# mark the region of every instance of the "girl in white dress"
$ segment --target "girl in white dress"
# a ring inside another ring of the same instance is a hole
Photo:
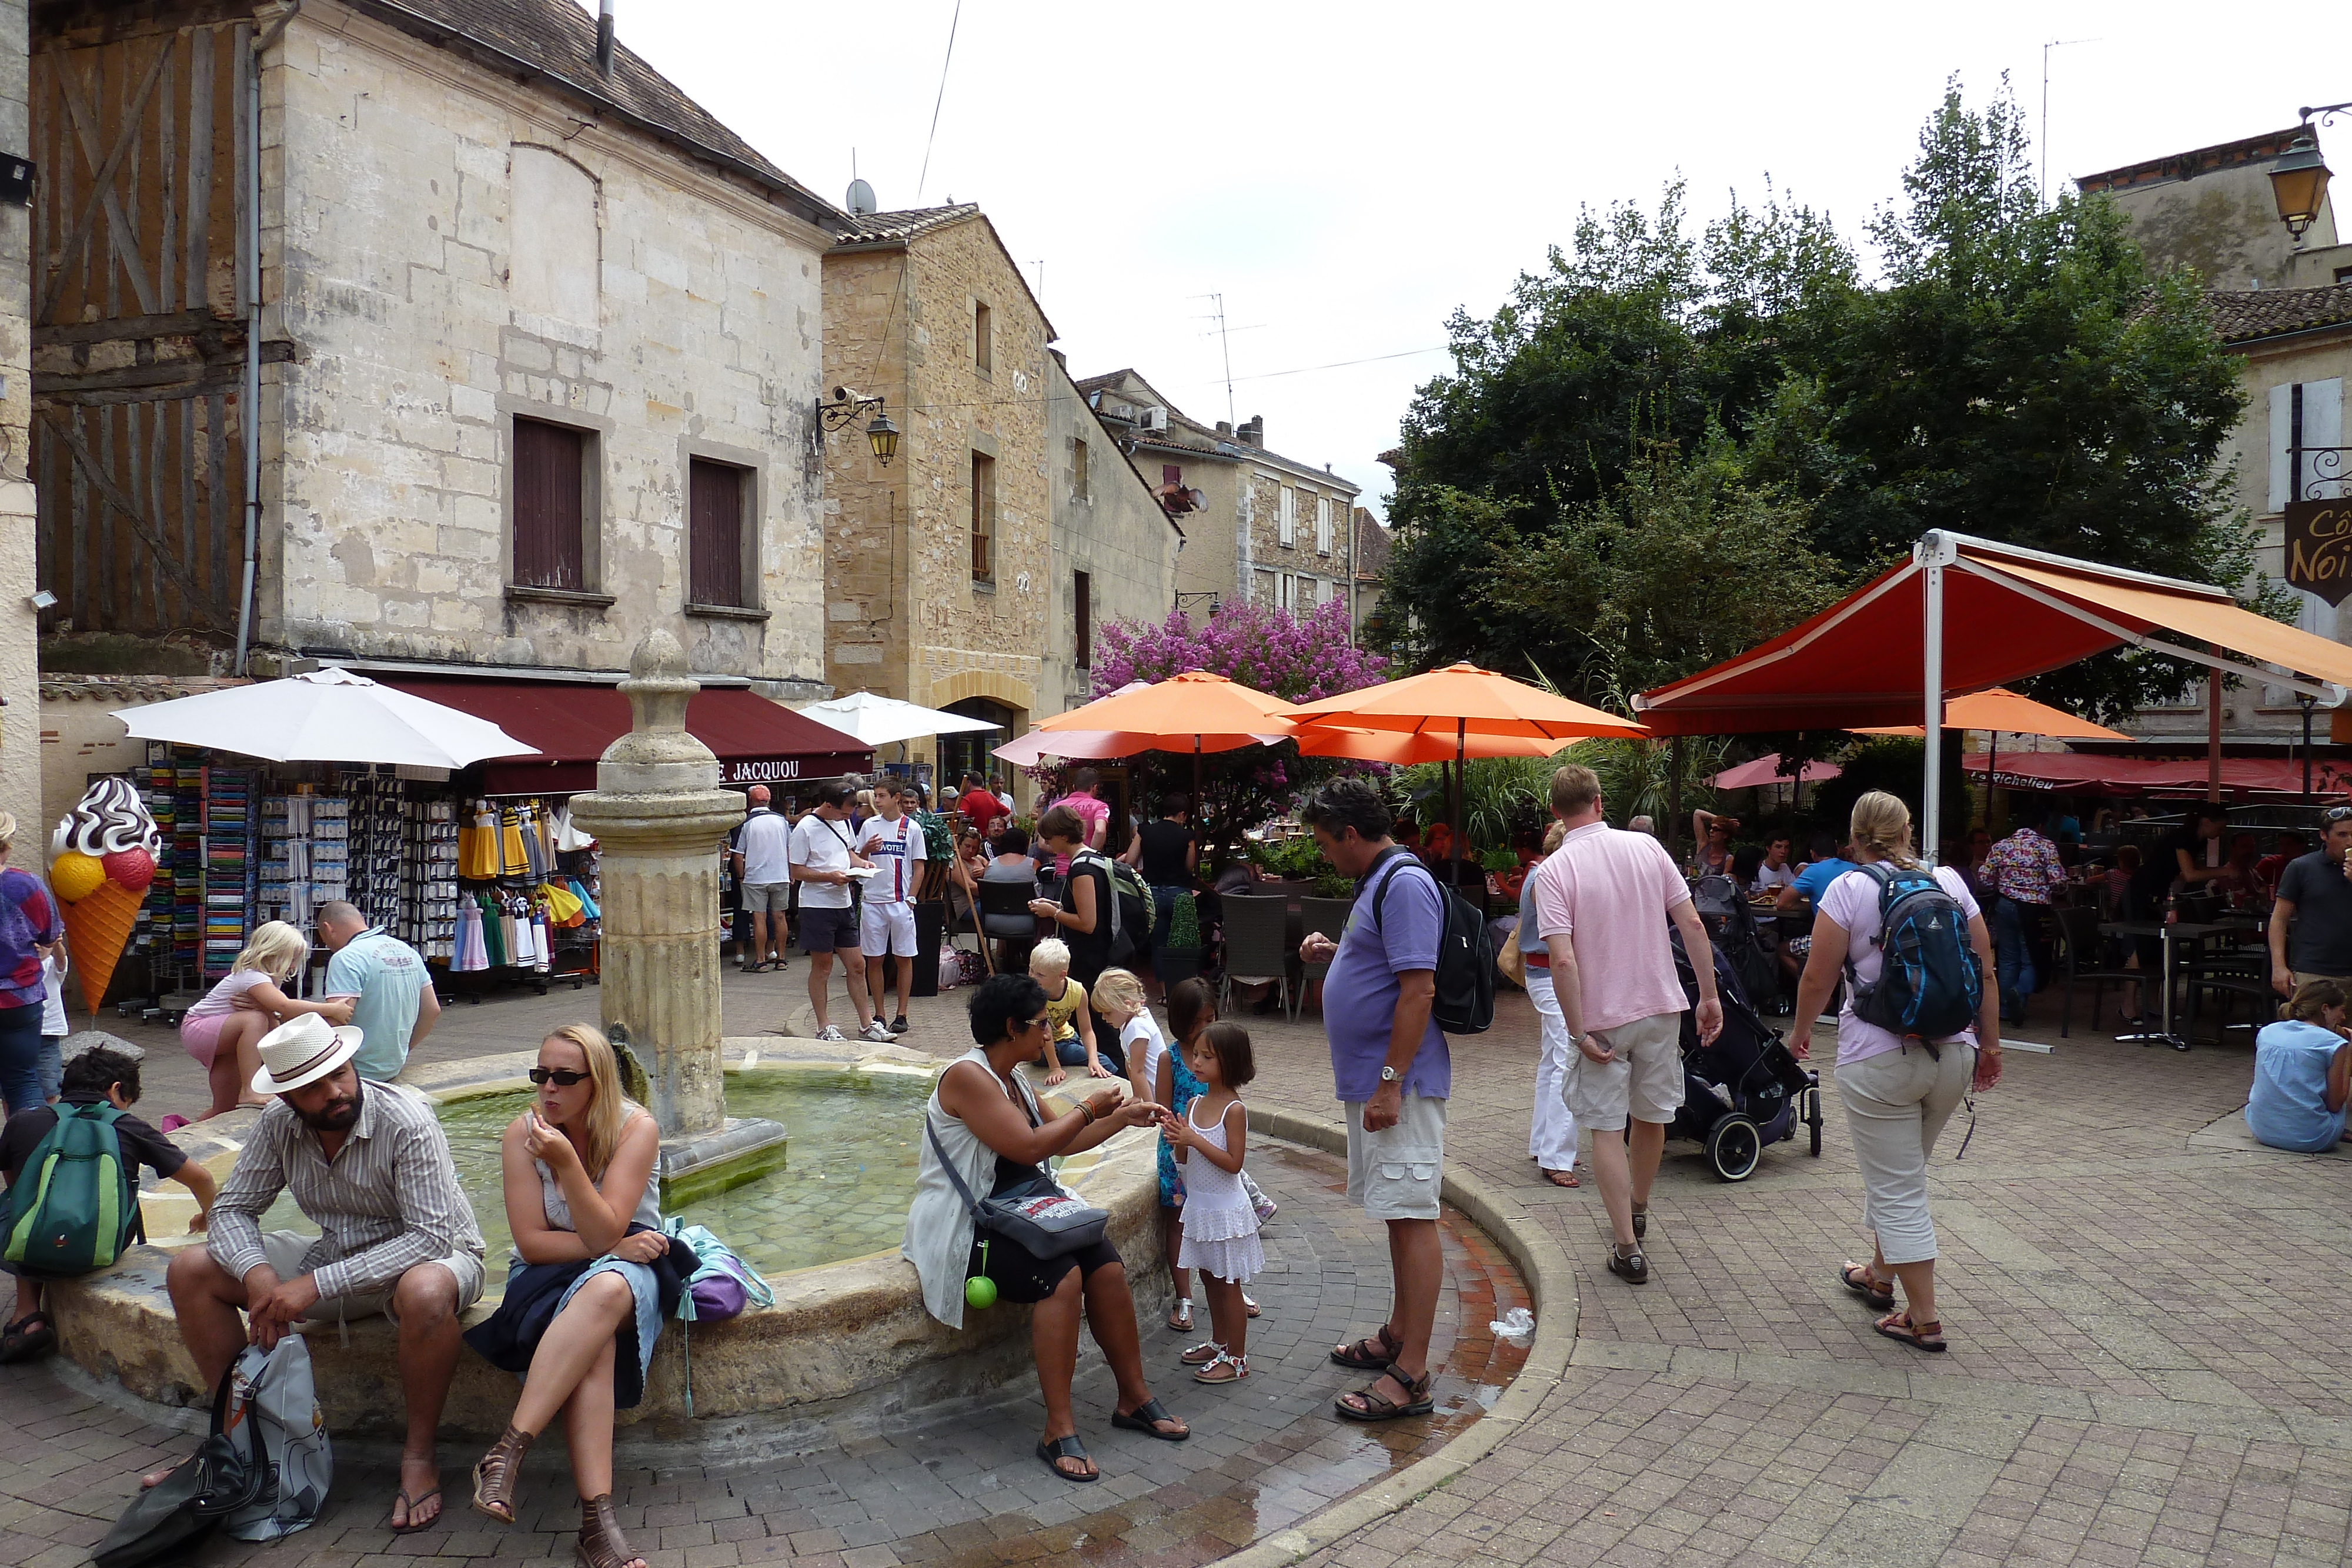
[[[1236,1092],[1255,1076],[1250,1035],[1237,1024],[1221,1021],[1206,1027],[1188,1045],[1188,1066],[1205,1089],[1181,1117],[1171,1121],[1167,1135],[1186,1170],[1180,1267],[1198,1270],[1210,1311],[1213,1339],[1181,1353],[1199,1383],[1235,1383],[1247,1375],[1246,1340],[1248,1311],[1241,1286],[1265,1269],[1258,1217],[1242,1184],[1246,1138],[1246,1111]]]

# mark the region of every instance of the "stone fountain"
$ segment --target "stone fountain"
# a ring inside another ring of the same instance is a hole
[[[688,705],[700,685],[689,675],[682,646],[667,631],[655,630],[638,645],[620,689],[632,705],[632,729],[614,741],[598,762],[596,790],[572,799],[572,821],[598,841],[602,883],[602,1023],[607,1034],[644,1066],[652,1111],[662,1133],[661,1197],[664,1209],[755,1179],[785,1163],[786,1131],[774,1121],[726,1115],[721,1053],[719,845],[742,818],[742,796],[719,788],[719,766],[712,751],[684,727]]]

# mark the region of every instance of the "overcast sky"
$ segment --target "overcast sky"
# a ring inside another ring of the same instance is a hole
[[[1569,237],[1579,205],[1654,199],[1679,171],[1699,222],[1773,182],[1857,237],[1870,210],[1889,199],[1951,72],[1980,105],[2007,72],[2030,119],[2040,118],[2044,42],[2089,39],[2050,51],[2048,163],[2058,180],[2294,124],[2300,104],[2352,98],[2352,34],[2328,4],[2273,12],[2146,0],[2131,4],[1809,5],[1308,4],[1297,0],[1164,5],[964,0],[941,99],[941,68],[957,0],[813,5],[799,0],[618,0],[625,41],[792,175],[839,203],[856,165],[887,209],[979,200],[1036,287],[1076,375],[1133,365],[1195,418],[1226,418],[1228,393],[1209,293],[1223,295],[1236,414],[1264,413],[1271,449],[1344,474],[1381,506],[1389,477],[1379,463],[1418,383],[1445,369],[1444,321],[1457,306],[1488,315],[1517,277]]]

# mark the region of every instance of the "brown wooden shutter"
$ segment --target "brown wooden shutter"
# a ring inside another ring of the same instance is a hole
[[[513,581],[518,585],[579,591],[587,590],[583,563],[583,489],[584,433],[537,421],[519,418],[514,421],[514,497]]]
[[[690,599],[693,602],[730,607],[746,607],[742,524],[744,470],[699,458],[690,460],[689,547]]]
[[[1075,609],[1076,612],[1075,664],[1079,669],[1089,669],[1091,664],[1091,583],[1089,572],[1075,572]]]
[[[985,581],[993,580],[994,487],[992,458],[976,452],[971,455],[971,516],[972,576],[977,580]]]

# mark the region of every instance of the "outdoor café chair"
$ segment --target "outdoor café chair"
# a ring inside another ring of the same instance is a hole
[[[2106,986],[2137,984],[2151,988],[2164,983],[2159,976],[2141,971],[2103,967],[2100,961],[2105,944],[2096,909],[2085,906],[2059,906],[2053,909],[2062,939],[2064,989],[2062,1000],[2061,1039],[2068,1036],[2074,989],[2078,983],[2088,982],[2092,988],[2090,1023],[2096,1029],[2099,1005]]]
[[[1275,983],[1278,1003],[1288,1012],[1291,998],[1289,967],[1292,956],[1286,942],[1288,914],[1286,897],[1226,894],[1223,901],[1223,919],[1226,953],[1219,1002],[1221,1014],[1230,1014],[1234,984]]]
[[[1336,945],[1340,941],[1354,904],[1352,899],[1307,897],[1301,900],[1302,941],[1306,935],[1318,933],[1327,936]],[[1321,983],[1328,975],[1330,963],[1304,965],[1302,977],[1292,1012],[1293,1022],[1297,1020],[1304,1007],[1309,988]]]

